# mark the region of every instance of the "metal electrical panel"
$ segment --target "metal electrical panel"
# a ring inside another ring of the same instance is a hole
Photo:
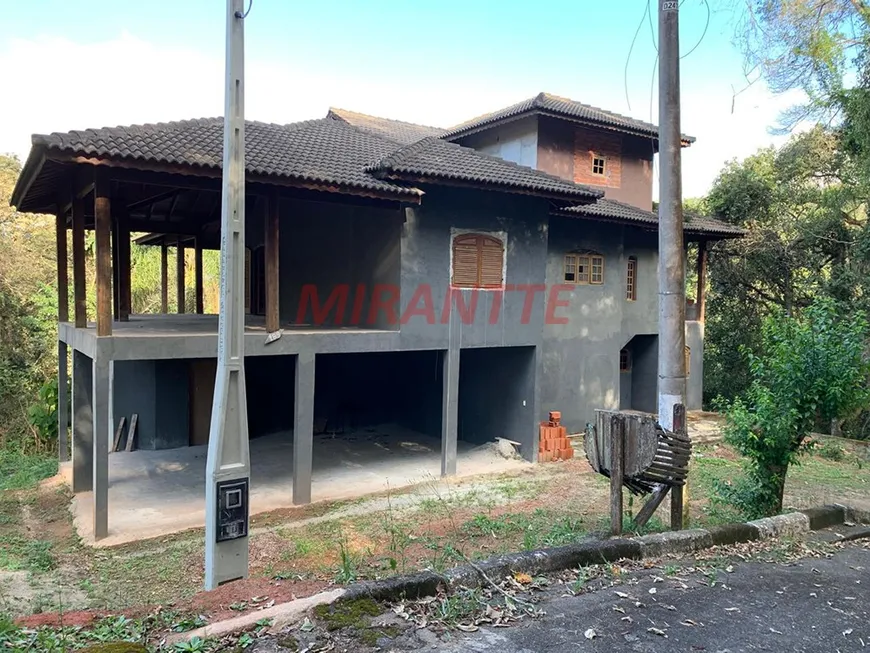
[[[218,503],[216,513],[217,520],[215,537],[216,543],[246,537],[248,533],[249,510],[248,491],[248,478],[217,482],[216,496]]]

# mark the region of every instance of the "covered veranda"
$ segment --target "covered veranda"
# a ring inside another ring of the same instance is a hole
[[[220,122],[193,121],[164,129],[169,136],[188,126],[200,149],[193,162],[179,163],[171,142],[165,144],[166,156],[157,159],[121,145],[120,138],[146,143],[152,127],[119,129],[115,141],[108,134],[77,132],[66,135],[37,136],[11,201],[21,211],[56,214],[58,286],[59,456],[65,462],[71,452],[70,476],[77,503],[87,502],[93,540],[101,540],[109,536],[110,452],[116,426],[112,419],[113,368],[115,361],[181,358],[214,358],[217,350],[217,316],[204,314],[202,252],[220,245]],[[256,150],[249,159],[246,189],[246,228],[260,249],[251,297],[247,298],[246,355],[293,355],[302,361],[292,382],[305,391],[297,394],[291,458],[286,459],[287,502],[305,503],[311,500],[313,413],[303,406],[313,401],[315,350],[343,346],[335,337],[353,332],[360,338],[387,338],[373,345],[389,348],[391,334],[384,329],[297,324],[279,312],[279,206],[301,202],[367,208],[399,215],[402,206],[419,202],[420,191],[370,179],[365,187],[351,187],[329,179],[312,180],[256,164]],[[131,288],[131,245],[133,234],[146,233],[161,250],[161,315],[134,315]],[[193,273],[195,290],[194,313],[185,315],[185,275]],[[86,231],[94,231],[94,267],[87,270]],[[175,249],[176,289],[169,288],[171,250]],[[71,140],[86,136],[100,142],[101,151]],[[184,250],[194,250],[193,270],[185,266]],[[288,334],[269,345],[267,336],[284,330]],[[96,297],[90,322],[87,308],[91,291]],[[305,342],[304,337],[317,334],[318,342]],[[266,143],[272,136],[265,134],[259,139]]]

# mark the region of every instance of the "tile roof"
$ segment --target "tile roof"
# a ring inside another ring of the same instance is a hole
[[[385,137],[404,145],[409,144],[430,136],[441,136],[447,131],[441,128],[426,126],[408,122],[378,117],[338,108],[330,108],[327,117],[343,121],[362,130],[376,135]]]
[[[558,214],[573,217],[583,217],[632,223],[657,227],[658,223],[658,214],[631,205],[608,199],[602,199],[595,203],[570,207],[556,211]],[[731,237],[742,237],[747,233],[744,229],[714,218],[699,216],[688,216],[684,224],[684,232],[692,234],[718,236],[726,238]]]
[[[462,184],[576,202],[596,199],[602,193],[560,178],[430,136],[409,145],[332,117],[284,125],[246,122],[246,172],[266,182],[273,180],[319,190],[418,202],[423,192],[412,185],[419,179],[432,183]],[[41,210],[56,203],[56,184],[50,171],[43,172],[42,158],[62,163],[76,157],[103,159],[143,170],[218,175],[222,164],[223,121],[220,117],[172,122],[86,130],[33,136],[33,148],[11,199],[19,210]]]
[[[494,112],[483,115],[450,128],[443,137],[453,140],[469,133],[479,131],[491,125],[527,114],[540,114],[571,119],[625,132],[658,139],[658,127],[650,123],[608,111],[565,98],[542,92],[534,97]],[[685,145],[695,141],[694,137],[683,135]]]
[[[603,196],[601,191],[577,184],[552,175],[434,137],[430,137],[401,148],[368,169],[371,173],[381,178],[421,181],[471,183],[513,192],[563,199],[572,198],[594,199]]]
[[[245,129],[246,153],[246,172],[250,174],[289,179],[319,186],[336,186],[352,191],[370,191],[402,196],[419,195],[417,190],[375,178],[365,172],[365,167],[396,150],[395,143],[336,120],[324,118],[285,125],[278,125],[247,121]],[[87,130],[33,136],[33,145],[71,154],[138,162],[145,164],[173,164],[218,171],[222,164],[223,138],[223,118],[209,118],[173,122]]]

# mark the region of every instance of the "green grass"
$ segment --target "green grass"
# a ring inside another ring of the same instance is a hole
[[[42,480],[57,474],[58,464],[56,456],[42,454],[30,455],[9,449],[0,449],[0,491],[28,489],[34,487]]]

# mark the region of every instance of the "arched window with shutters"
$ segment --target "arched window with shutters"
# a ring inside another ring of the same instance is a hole
[[[475,233],[468,233],[455,236],[452,243],[452,260],[451,283],[454,287],[467,288],[502,288],[504,284],[504,263],[505,249],[503,240],[490,235]]]

